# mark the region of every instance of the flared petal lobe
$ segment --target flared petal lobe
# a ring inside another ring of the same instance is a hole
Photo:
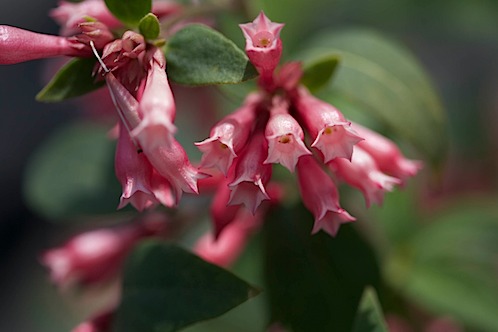
[[[339,200],[339,195],[335,184],[325,171],[320,166],[313,156],[302,156],[297,165],[297,173],[300,192],[303,202],[306,207],[313,215],[315,219],[314,225],[312,233],[315,233],[322,229],[332,236],[336,235],[339,228],[340,224],[356,220],[346,211],[340,207]]]

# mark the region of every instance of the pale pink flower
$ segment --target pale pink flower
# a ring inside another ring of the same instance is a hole
[[[91,54],[89,49],[80,47],[68,38],[64,37],[50,35],[37,33],[10,26],[0,25],[0,64],[14,64],[32,60],[60,56],[89,57]]]
[[[370,155],[375,161],[379,169],[383,172],[401,180],[402,184],[406,183],[407,179],[416,175],[423,165],[421,161],[406,159],[394,142],[387,138],[367,128],[353,122],[352,126],[364,140],[358,143],[358,146],[370,154]]]
[[[269,145],[268,157],[263,163],[279,163],[294,173],[295,166],[300,156],[307,155],[311,155],[311,153],[306,147],[303,141],[304,137],[304,133],[298,122],[288,113],[288,103],[280,98],[275,98],[274,103],[270,111],[271,115],[266,126],[265,135]]]
[[[152,147],[156,144],[164,139],[171,141],[177,128],[173,124],[176,111],[175,103],[165,70],[166,62],[162,51],[155,47],[147,53],[150,54],[148,74],[143,92],[139,102],[139,109],[142,119],[138,126],[133,129],[132,136],[136,137],[140,136],[141,143]],[[157,141],[157,137],[163,138]]]
[[[356,220],[347,211],[340,207],[339,200],[339,195],[335,183],[321,167],[313,156],[302,156],[299,160],[297,166],[297,171],[299,187],[303,202],[307,209],[311,211],[315,219],[312,233],[314,234],[321,230],[323,230],[332,236],[336,235],[341,224]]]
[[[316,148],[321,151],[324,157],[324,162],[326,163],[336,158],[343,158],[350,159],[353,151],[353,146],[363,140],[351,127],[350,122],[346,120],[341,112],[331,105],[316,98],[305,88],[301,87],[295,100],[295,105],[299,116],[302,120],[306,128],[314,140],[311,146]]]
[[[280,38],[280,32],[284,24],[271,22],[262,11],[253,22],[239,25],[243,33],[246,40],[246,45],[245,50],[251,62],[256,68],[261,76],[260,83],[265,86],[271,86],[273,83],[273,73],[280,60],[282,52],[282,42]]]
[[[153,169],[144,154],[139,152],[134,144],[125,128],[119,129],[119,137],[116,149],[115,162],[115,170],[116,176],[122,185],[122,193],[118,208],[122,208],[130,203],[139,211],[154,205],[157,201],[152,189],[151,180]]]
[[[373,203],[381,205],[386,191],[392,191],[395,185],[402,184],[399,179],[386,175],[379,170],[375,161],[367,152],[357,146],[354,151],[351,161],[339,158],[335,159],[329,163],[329,166],[345,181],[350,185],[361,190],[365,198],[367,208]]]
[[[229,184],[231,191],[229,205],[243,204],[255,215],[256,210],[263,200],[269,200],[270,198],[267,193],[265,187],[271,178],[272,168],[270,164],[263,164],[267,156],[268,145],[262,132],[258,132],[252,138],[248,145],[246,146],[237,160],[235,166],[234,181]]]
[[[253,124],[256,116],[256,109],[257,105],[261,100],[260,94],[250,94],[246,99],[243,106],[221,120],[211,130],[210,137],[201,142],[195,144],[203,154],[201,161],[201,167],[204,168],[216,167],[224,174],[226,175],[234,159],[244,146],[253,128]]]
[[[41,260],[43,264],[49,268],[52,281],[58,286],[62,288],[66,288],[74,284],[89,285],[109,280],[116,275],[120,268],[124,259],[132,247],[142,238],[155,235],[162,231],[164,227],[157,227],[157,223],[151,224],[145,222],[137,224],[133,224],[112,229],[103,229],[87,232],[74,237],[61,247],[49,250],[43,254]]]

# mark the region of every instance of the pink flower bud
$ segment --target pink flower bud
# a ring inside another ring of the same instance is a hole
[[[256,210],[263,200],[269,200],[270,198],[267,193],[265,187],[271,178],[272,168],[270,164],[264,164],[264,161],[267,157],[268,145],[262,132],[258,132],[251,139],[250,143],[245,147],[235,165],[235,170],[234,181],[229,184],[231,191],[230,199],[228,205],[244,204],[254,215]]]
[[[256,68],[260,74],[263,84],[271,84],[273,80],[272,77],[274,71],[280,60],[282,52],[282,43],[280,37],[280,32],[284,25],[285,24],[275,23],[270,21],[262,11],[253,22],[239,25],[243,33],[246,40],[246,45],[245,50],[251,62]]]
[[[71,41],[64,37],[42,34],[4,25],[0,25],[0,64],[14,64],[32,60],[58,56],[69,56],[88,57],[92,53],[87,49],[80,49],[74,45]]]
[[[139,152],[134,144],[125,128],[121,128],[119,132],[119,137],[116,150],[115,163],[115,171],[118,179],[122,185],[123,191],[118,208],[122,208],[130,203],[139,211],[154,205],[157,201],[151,186],[152,167],[144,154]]]
[[[406,159],[393,141],[373,131],[353,122],[352,126],[364,140],[358,143],[358,146],[370,154],[370,155],[375,161],[378,167],[381,171],[401,180],[402,184],[406,183],[407,179],[414,176],[423,166],[421,161],[412,160]]]
[[[323,229],[323,230],[333,236],[337,235],[340,224],[356,220],[348,212],[340,207],[339,202],[339,195],[335,184],[325,171],[323,170],[313,156],[302,156],[299,160],[297,166],[297,171],[299,187],[303,202],[307,209],[311,211],[314,216],[315,220],[312,232],[314,234]]]
[[[260,228],[263,218],[264,213],[258,211],[257,215],[252,215],[244,210],[240,210],[233,222],[228,225],[220,236],[215,238],[211,232],[206,233],[199,239],[195,245],[194,250],[200,257],[209,262],[224,267],[230,266],[240,255],[243,251],[253,233]]]
[[[225,117],[212,128],[210,133],[210,137],[201,142],[195,144],[203,154],[200,167],[204,168],[217,167],[225,176],[232,164],[233,160],[244,146],[252,130],[256,114],[256,109],[257,105],[261,100],[260,94],[251,94],[246,99],[244,105],[233,113]]]
[[[265,135],[269,145],[269,149],[268,156],[264,163],[280,163],[290,171],[294,172],[295,167],[300,156],[307,155],[312,155],[303,143],[304,133],[298,122],[288,113],[288,105],[285,101],[275,98],[270,117],[266,127]]]
[[[71,35],[77,31],[78,24],[85,22],[89,18],[93,19],[102,23],[111,29],[122,26],[121,22],[111,14],[103,0],[86,0],[78,3],[74,3],[66,1],[60,1],[58,7],[50,11],[50,15],[61,27],[61,35]]]
[[[373,158],[368,153],[357,146],[354,151],[351,161],[344,159],[337,158],[330,162],[330,167],[343,179],[352,186],[361,190],[365,198],[367,207],[371,206],[371,202],[381,205],[386,191],[392,191],[395,185],[402,183],[399,179],[388,176],[379,170]]]
[[[162,52],[159,48],[154,48],[150,53],[149,70],[144,90],[139,103],[139,111],[142,116],[142,120],[138,126],[132,130],[132,136],[136,137],[141,136],[141,143],[146,145],[153,146],[158,142],[157,138],[161,136],[160,143],[164,139],[171,141],[176,130],[173,124],[176,110],[174,98],[165,71],[166,61]]]
[[[120,268],[125,257],[138,240],[144,237],[157,234],[163,229],[154,225],[151,227],[146,223],[142,223],[111,229],[103,229],[87,232],[79,235],[71,239],[62,247],[49,250],[43,254],[41,260],[43,264],[49,268],[52,280],[58,287],[65,288],[75,283],[86,285],[94,284],[108,280],[116,275]]]
[[[305,88],[301,88],[295,101],[295,105],[299,116],[302,120],[306,128],[314,139],[314,141],[311,146],[316,148],[321,151],[324,157],[324,162],[326,163],[336,158],[343,158],[350,159],[353,151],[353,146],[363,139],[352,129],[350,123],[344,117],[341,112],[331,105],[320,100],[311,95]]]

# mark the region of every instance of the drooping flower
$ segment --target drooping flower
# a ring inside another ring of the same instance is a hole
[[[272,168],[270,164],[264,164],[264,161],[267,157],[268,149],[268,145],[262,130],[254,134],[251,140],[241,153],[241,155],[237,158],[235,166],[234,180],[229,185],[231,192],[229,205],[243,204],[255,215],[256,210],[263,200],[269,200],[270,198],[267,193],[265,187],[271,178]]]
[[[317,148],[323,154],[325,163],[337,158],[342,158],[351,159],[353,151],[353,146],[363,140],[351,127],[351,123],[345,119],[341,112],[331,105],[316,98],[304,87],[300,87],[297,96],[294,101],[299,117],[303,122],[314,141],[311,146]]]
[[[297,166],[297,173],[300,192],[303,202],[307,209],[311,211],[314,216],[315,220],[312,232],[313,234],[323,230],[332,236],[336,235],[341,224],[356,220],[347,211],[340,207],[339,200],[339,195],[335,184],[333,181],[312,156],[302,156],[299,160]]]
[[[243,32],[246,42],[245,50],[251,62],[257,69],[260,75],[260,84],[268,88],[272,87],[273,81],[273,73],[280,60],[282,53],[282,43],[280,37],[280,32],[284,24],[271,22],[262,11],[253,22],[239,25]]]
[[[376,204],[381,205],[386,191],[392,191],[395,185],[401,184],[401,180],[387,175],[383,173],[379,170],[375,161],[366,151],[357,146],[354,151],[351,161],[345,159],[337,158],[330,162],[330,167],[345,181],[350,185],[361,190],[365,198],[367,207],[370,207],[372,202]]]
[[[224,174],[226,175],[234,159],[245,145],[253,128],[256,116],[256,107],[261,100],[261,96],[255,93],[248,96],[245,101],[243,106],[234,112],[220,120],[211,130],[210,137],[201,142],[195,144],[203,154],[201,161],[201,167],[204,168],[216,167]]]
[[[387,138],[367,128],[356,123],[353,123],[352,126],[365,140],[358,143],[358,146],[368,153],[375,161],[379,169],[383,172],[399,179],[405,184],[408,178],[413,177],[422,167],[422,162],[405,158],[394,142]]]
[[[280,98],[274,98],[274,102],[272,108],[270,117],[266,126],[265,135],[269,145],[269,149],[268,156],[264,163],[280,163],[290,171],[293,172],[300,156],[307,155],[311,155],[311,153],[306,147],[303,141],[304,137],[304,133],[298,122],[288,113],[288,103]]]

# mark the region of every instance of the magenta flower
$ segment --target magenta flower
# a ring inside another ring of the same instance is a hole
[[[343,158],[350,159],[353,152],[353,146],[363,140],[351,127],[351,124],[344,117],[341,112],[331,105],[320,100],[310,94],[308,90],[303,87],[299,89],[295,104],[299,116],[304,123],[308,131],[314,140],[311,146],[316,148],[321,151],[324,157],[324,162],[326,163],[336,158]]]
[[[375,161],[379,169],[383,172],[401,180],[402,184],[405,184],[408,178],[416,175],[423,165],[421,161],[406,159],[394,142],[383,136],[373,131],[358,124],[354,123],[352,126],[365,140],[358,143],[358,146],[367,152]]]
[[[311,211],[314,216],[315,220],[312,232],[314,234],[321,230],[323,230],[332,236],[336,235],[341,224],[356,220],[348,212],[340,207],[338,191],[335,184],[329,176],[312,156],[302,156],[299,160],[297,166],[297,173],[300,192],[303,202],[307,209]]]
[[[234,180],[229,185],[231,192],[230,199],[228,205],[244,204],[254,215],[256,210],[263,200],[269,200],[270,198],[267,193],[265,187],[271,178],[272,168],[270,164],[264,164],[264,161],[267,157],[268,146],[265,138],[262,132],[254,134],[249,144],[245,147],[240,156],[237,160],[235,166]]]
[[[385,191],[392,191],[395,185],[401,184],[401,180],[387,175],[383,173],[379,170],[375,161],[368,153],[359,147],[356,147],[351,161],[339,158],[330,162],[330,167],[345,181],[350,185],[361,190],[365,198],[367,207],[370,207],[372,202],[381,206]]]
[[[271,110],[270,118],[266,126],[265,135],[269,145],[269,149],[268,156],[263,163],[280,163],[290,171],[293,172],[300,156],[307,155],[311,155],[311,153],[306,147],[303,141],[304,133],[298,122],[288,113],[288,103],[280,98],[274,98],[274,104]]]
[[[200,167],[205,168],[216,167],[224,174],[226,175],[233,161],[244,146],[253,128],[256,115],[256,109],[257,105],[261,100],[260,94],[252,94],[247,97],[243,106],[220,121],[211,129],[210,137],[201,142],[195,144],[203,154]]]
[[[253,22],[239,25],[243,32],[246,42],[245,50],[251,62],[256,68],[260,75],[260,83],[267,87],[273,85],[273,73],[280,60],[282,52],[282,43],[280,37],[280,32],[284,24],[271,22],[262,11]]]

